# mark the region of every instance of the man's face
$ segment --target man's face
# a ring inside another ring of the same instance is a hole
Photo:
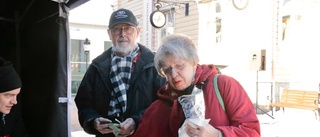
[[[19,88],[9,91],[1,93],[0,94],[0,112],[2,112],[4,114],[9,114],[12,107],[17,104],[17,95],[20,93],[20,89],[22,88]]]
[[[113,45],[113,49],[115,53],[119,56],[124,56],[131,52],[135,47],[137,42],[136,41],[140,33],[140,28],[136,27],[126,24],[119,24],[110,29],[108,29],[108,33],[110,38],[111,38]]]

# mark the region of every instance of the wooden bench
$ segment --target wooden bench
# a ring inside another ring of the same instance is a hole
[[[279,107],[283,109],[283,112],[285,107],[290,108],[303,109],[307,110],[311,110],[315,112],[316,119],[320,118],[318,109],[319,93],[316,91],[308,91],[302,90],[286,89],[288,88],[284,89],[281,95],[281,98],[279,102],[271,103],[270,104],[271,107]],[[272,110],[273,112],[273,109]]]

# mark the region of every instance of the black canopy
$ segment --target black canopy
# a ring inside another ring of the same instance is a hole
[[[19,97],[18,104],[22,106],[22,114],[29,132],[32,137],[66,137],[70,135],[68,131],[67,112],[68,105],[66,101],[68,96],[69,83],[70,79],[69,64],[70,40],[69,36],[68,15],[68,11],[88,1],[89,0],[0,0],[0,55],[13,63],[22,80],[22,86],[21,93]]]

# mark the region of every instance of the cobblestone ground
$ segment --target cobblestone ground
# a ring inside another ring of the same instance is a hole
[[[72,98],[72,103],[71,101],[70,108],[71,108],[70,110],[71,116],[70,114],[71,122],[71,137],[95,137],[92,135],[90,135],[84,132],[78,121],[78,117],[77,110],[76,106],[74,102],[74,98]]]
[[[313,111],[307,110],[293,109],[287,108],[284,113],[280,110],[273,113],[274,119],[264,113],[257,115],[259,119],[261,128],[261,137],[320,137],[320,120],[317,120]],[[71,124],[72,130],[71,137],[93,137],[95,136],[85,133],[79,124],[78,120],[77,109],[73,101],[71,107]],[[267,114],[272,115],[270,110]]]
[[[280,110],[274,113],[274,119],[265,114],[261,115],[258,115],[261,125],[261,137],[314,137],[320,137],[320,131],[319,133],[320,126],[320,122],[316,117],[314,112],[310,110],[306,110],[294,109],[287,108],[284,113]]]

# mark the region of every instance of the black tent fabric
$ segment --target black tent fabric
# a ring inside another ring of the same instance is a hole
[[[13,62],[14,66],[19,74],[23,83],[20,96],[21,101],[19,102],[22,107],[22,115],[31,137],[67,137],[71,135],[68,129],[68,102],[61,102],[60,98],[65,99],[68,97],[70,81],[69,76],[70,72],[69,61],[70,44],[68,20],[68,8],[74,8],[88,1],[89,0],[72,0],[60,2],[64,0],[55,0],[51,1],[47,0],[6,0],[0,2],[0,27],[0,40],[4,43],[0,45],[0,55]]]

